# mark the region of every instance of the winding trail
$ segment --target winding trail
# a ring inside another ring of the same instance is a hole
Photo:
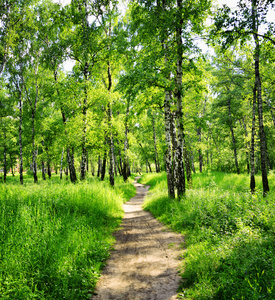
[[[97,300],[121,299],[122,300],[172,300],[177,299],[177,292],[180,282],[180,277],[177,270],[179,266],[180,262],[178,258],[180,254],[180,247],[183,242],[183,236],[172,232],[165,227],[148,212],[144,211],[141,206],[149,187],[141,184],[137,183],[137,177],[134,184],[137,190],[137,194],[128,202],[124,204],[125,215],[122,224],[122,229],[116,232],[115,236],[117,241],[105,268],[103,270],[102,275],[96,287],[95,293],[92,299]]]

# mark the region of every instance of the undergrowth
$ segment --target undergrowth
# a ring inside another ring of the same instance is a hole
[[[266,198],[262,197],[260,182],[260,176],[256,177],[257,189],[255,194],[251,195],[248,189],[249,185],[249,179],[247,175],[228,174],[215,172],[215,173],[194,174],[192,189],[187,190],[185,198],[172,200],[167,197],[167,186],[165,173],[157,174],[147,174],[143,176],[141,182],[152,186],[144,206],[146,210],[150,210],[161,221],[185,235],[186,245],[183,255],[183,266],[182,271],[183,283],[179,294],[182,299],[247,299],[251,300],[262,299],[275,299],[275,279],[274,275],[275,267],[275,193],[271,192]],[[272,191],[275,187],[275,175],[271,173],[269,177]]]
[[[84,182],[72,184],[65,180],[61,181],[56,177],[36,185],[29,182],[33,180],[25,175],[25,183],[22,187],[18,183],[18,178],[7,178],[9,183],[0,185],[0,299],[70,299],[74,300],[81,299],[90,299],[101,270],[114,242],[112,234],[120,224],[123,213],[122,203],[134,196],[136,190],[131,183],[125,183],[120,179],[116,179],[116,185],[114,189],[110,187],[108,182],[102,182],[91,178]]]

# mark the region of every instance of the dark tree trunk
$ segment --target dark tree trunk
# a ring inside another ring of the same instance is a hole
[[[101,181],[103,181],[105,177],[106,170],[107,156],[107,149],[106,151],[105,149],[104,154],[101,170]]]
[[[117,166],[120,176],[123,176],[122,167],[123,169],[122,165],[121,150],[120,149],[118,150],[119,154],[118,159]]]
[[[41,164],[42,172],[42,179],[45,180],[46,180],[45,171],[45,165],[43,157],[42,160]],[[42,154],[44,150],[43,149],[44,145],[44,141],[42,139],[42,147],[41,154]]]
[[[257,96],[258,108],[259,129],[260,141],[261,166],[262,177],[263,191],[263,196],[266,196],[269,191],[269,187],[267,174],[266,159],[266,149],[264,129],[263,119],[262,98],[261,84],[260,71],[260,43],[258,35],[258,19],[257,4],[257,0],[252,0],[252,4],[253,32],[254,32],[253,36],[255,44],[254,63],[255,61],[255,80]]]
[[[46,149],[47,153],[47,173],[49,178],[51,178],[51,164],[50,157],[48,151],[48,149]]]
[[[45,171],[45,164],[43,159],[41,163],[42,173],[42,179],[45,180],[46,180]]]
[[[110,132],[109,135],[109,155],[110,165],[109,169],[110,183],[111,186],[114,186],[114,165],[114,146],[112,128],[112,113],[111,104],[109,101],[108,106],[108,120]]]
[[[196,172],[194,164],[194,156],[192,150],[191,152],[191,164],[193,173],[195,174]]]
[[[184,158],[186,171],[187,180],[189,188],[193,187],[192,186],[192,176],[191,165],[190,158],[187,147],[185,141],[184,142],[184,146],[183,150],[184,154]]]
[[[246,153],[247,169],[247,173],[250,174],[250,170],[249,157],[249,150],[248,152],[249,145],[248,141],[247,141],[246,142]],[[245,134],[246,139],[246,141],[248,137],[248,134],[245,121],[243,118],[243,126]]]
[[[177,164],[177,193],[179,198],[185,195],[185,183],[184,160],[183,150],[184,144],[184,132],[183,123],[182,100],[182,74],[183,76],[182,70],[183,54],[182,35],[182,31],[183,19],[181,15],[182,13],[182,0],[177,0],[178,16],[178,23],[176,27],[177,52],[177,67],[176,86],[176,90],[175,94],[177,99],[177,109],[176,113],[177,125],[177,142],[178,142],[176,154]]]
[[[152,119],[153,139],[154,143],[155,159],[155,163],[156,173],[159,173],[160,171],[159,166],[159,162],[157,148],[156,134],[155,127],[155,121],[154,112],[152,112]]]
[[[177,163],[178,163],[176,158],[177,142],[177,136],[175,122],[175,118],[173,113],[171,113],[171,125],[170,123],[171,128],[171,132],[172,150],[172,158],[173,164],[172,164],[174,180],[174,186],[177,186],[177,173],[176,175],[177,167]],[[170,96],[171,98],[171,95]]]
[[[64,149],[63,147],[61,156],[60,169],[60,180],[62,180],[62,176],[63,166],[63,161],[64,153]]]
[[[128,99],[127,104],[126,112],[125,123],[125,130],[124,147],[124,152],[123,167],[122,171],[123,175],[123,178],[125,182],[126,182],[129,176],[129,169],[130,169],[128,156],[127,151],[128,153],[128,119],[130,106],[130,102]],[[141,145],[140,142],[139,144]]]
[[[92,176],[95,176],[95,167],[94,167],[92,155],[91,154],[90,163],[90,164]]]
[[[251,193],[254,193],[255,191],[255,132],[256,114],[256,99],[257,95],[256,88],[256,83],[253,90],[253,100],[252,119],[252,125],[251,140],[250,159],[251,168],[250,175],[250,187]]]
[[[11,166],[12,176],[15,176],[14,171],[14,169],[12,157],[10,153],[10,162]]]
[[[4,132],[4,175],[3,173],[4,177],[4,182],[6,182],[7,170],[7,160],[6,158],[7,154],[6,139],[6,132]]]
[[[202,152],[200,146],[201,148],[201,128],[200,126],[197,130],[198,139],[199,145],[198,156],[199,154],[199,165],[200,173],[202,173],[203,169],[203,157]]]
[[[22,141],[22,127],[23,109],[22,94],[22,90],[20,90],[19,103],[19,141],[20,159],[20,165],[19,169],[20,175],[20,183],[23,184],[23,158]]]
[[[70,175],[70,179],[72,183],[74,183],[78,180],[77,179],[74,163],[73,151],[71,152],[68,146],[67,151],[67,161]]]
[[[100,177],[101,171],[101,159],[99,154],[98,159],[98,166],[97,173],[97,177]]]
[[[84,67],[84,71],[83,71],[85,82],[84,93],[84,97],[82,105],[82,120],[83,124],[82,133],[82,139],[81,143],[82,151],[82,155],[80,167],[81,167],[81,172],[80,179],[83,180],[85,179],[86,172],[87,156],[86,141],[87,131],[87,104],[88,94],[87,90],[88,72],[88,63],[86,62]]]
[[[35,110],[32,110],[32,157],[33,173],[34,183],[36,183],[38,182],[37,171],[36,157],[35,140],[35,130],[34,126],[35,116]]]

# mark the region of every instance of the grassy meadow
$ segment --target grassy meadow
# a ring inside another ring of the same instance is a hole
[[[214,172],[207,172],[194,175],[192,188],[187,190],[186,197],[179,200],[172,200],[167,197],[167,186],[165,173],[157,174],[146,174],[142,176],[141,183],[152,185],[143,208],[150,210],[159,220],[168,225],[173,229],[185,235],[185,249],[183,255],[183,264],[181,272],[183,280],[179,295],[183,299],[230,299],[238,300],[275,299],[275,174],[270,173],[269,180],[271,192],[266,198],[262,198],[261,183],[261,176],[256,177],[257,191],[253,196],[249,191],[249,176],[244,174],[239,175]]]
[[[108,182],[102,182],[95,178],[91,178],[84,182],[73,184],[65,180],[60,181],[57,176],[53,176],[51,180],[44,181],[40,180],[36,185],[32,183],[33,179],[29,176],[24,176],[24,185],[20,186],[18,177],[7,176],[7,184],[0,184],[0,299],[12,299],[23,300],[37,299],[41,300],[46,299],[89,299],[99,277],[99,273],[102,268],[114,241],[112,234],[118,227],[123,215],[122,204],[135,195],[135,187],[130,183],[124,183],[122,179],[117,178],[115,189],[111,188]]]

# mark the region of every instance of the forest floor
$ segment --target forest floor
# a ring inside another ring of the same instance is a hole
[[[142,209],[142,204],[149,187],[138,183],[136,179],[134,184],[137,190],[137,195],[124,205],[125,216],[124,216],[121,229],[115,233],[116,243],[106,266],[103,270],[102,275],[96,287],[94,295],[91,299],[96,300],[120,299],[123,300],[170,300],[177,299],[177,292],[181,278],[178,271],[180,263],[180,257],[182,245],[184,241],[182,236],[172,232],[166,227],[154,218],[151,213],[147,212]]]

